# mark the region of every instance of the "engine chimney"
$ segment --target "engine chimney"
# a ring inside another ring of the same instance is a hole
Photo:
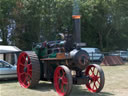
[[[79,1],[78,0],[74,0],[73,5],[73,13],[72,17],[73,21],[73,37],[74,41],[73,39],[74,43],[80,43],[81,41],[81,29],[80,20],[81,16],[80,13],[79,9],[80,11],[79,5]]]
[[[73,23],[73,35],[74,43],[80,43],[81,41],[81,26],[80,22],[82,22],[80,20],[81,16],[79,15],[72,15]]]

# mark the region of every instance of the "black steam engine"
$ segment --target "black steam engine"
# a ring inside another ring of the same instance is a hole
[[[102,89],[103,88],[105,79],[104,78],[104,73],[100,66],[95,64],[89,64],[89,56],[87,52],[81,49],[81,46],[85,44],[83,43],[81,43],[80,28],[80,15],[74,15],[72,16],[73,20],[74,32],[73,36],[67,35],[67,39],[66,37],[65,40],[63,34],[60,34],[61,38],[62,36],[61,40],[52,41],[40,43],[36,45],[33,49],[33,51],[23,52],[20,54],[17,65],[17,69],[18,79],[21,86],[25,88],[30,88],[35,86],[38,84],[39,80],[50,81],[54,83],[54,86],[57,92],[60,96],[66,96],[70,94],[72,87],[73,84],[82,85],[80,84],[85,84],[88,90],[92,92],[100,92]]]

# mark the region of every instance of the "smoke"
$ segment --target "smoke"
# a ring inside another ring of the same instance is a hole
[[[73,11],[72,15],[80,15],[80,12],[79,9],[80,11],[79,4],[78,0],[74,0],[73,5]]]

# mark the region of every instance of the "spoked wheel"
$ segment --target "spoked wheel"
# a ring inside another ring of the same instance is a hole
[[[54,86],[57,92],[60,96],[68,96],[70,94],[72,87],[72,76],[70,71],[68,67],[62,65],[62,66],[57,67],[54,73]]]
[[[100,66],[95,64],[91,64],[93,65],[89,65],[86,70],[85,74],[87,75],[85,76],[89,76],[89,79],[86,85],[86,87],[87,87],[89,91],[98,93],[99,92],[101,91],[104,86],[105,79],[103,70],[102,70]]]
[[[19,56],[17,66],[17,70],[18,80],[21,86],[25,88],[31,88],[35,86],[38,82],[40,78],[40,65],[37,55],[33,52],[22,52]]]

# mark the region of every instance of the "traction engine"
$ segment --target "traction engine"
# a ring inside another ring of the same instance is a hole
[[[61,96],[65,96],[69,95],[72,89],[72,85],[74,84],[78,85],[85,84],[88,90],[92,92],[100,92],[104,86],[105,79],[104,77],[104,73],[100,66],[95,64],[89,64],[89,56],[87,52],[81,49],[80,36],[80,15],[72,15],[74,27],[74,32],[73,36],[67,35],[67,38],[60,40],[46,42],[46,41],[42,43],[38,43],[33,49],[33,51],[29,51],[23,52],[19,55],[17,66],[18,81],[23,88],[31,88],[37,85],[40,80],[49,81],[53,82],[55,88],[57,93]]]

